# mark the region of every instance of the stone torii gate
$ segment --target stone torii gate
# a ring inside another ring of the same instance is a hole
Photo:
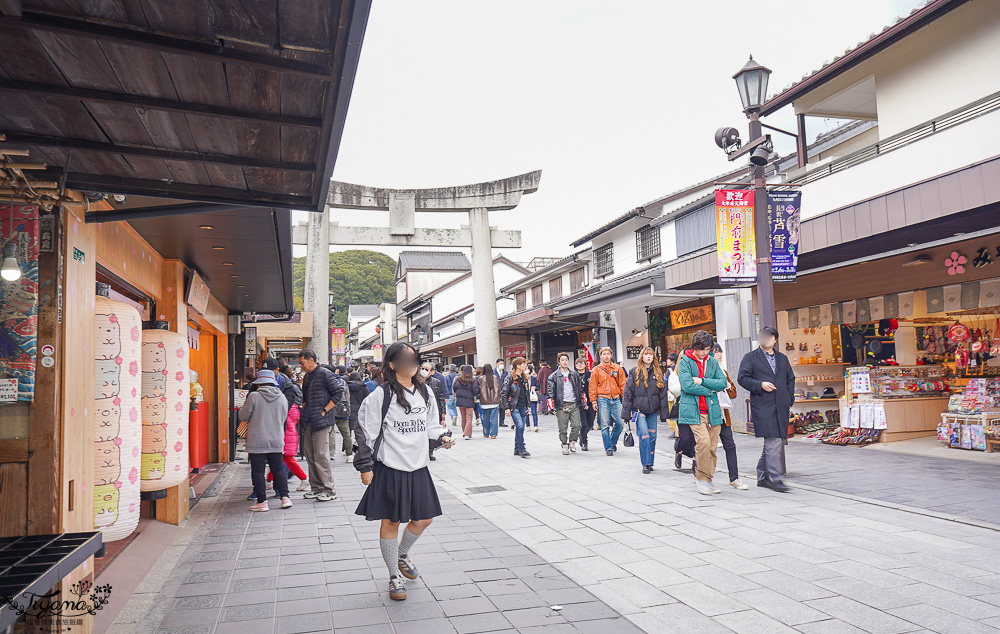
[[[329,316],[327,303],[329,260],[329,245],[424,247],[470,247],[476,321],[477,358],[485,363],[500,357],[500,349],[492,252],[492,248],[520,248],[521,231],[507,231],[489,227],[489,211],[511,210],[518,205],[523,194],[536,192],[542,175],[540,170],[514,177],[465,186],[410,190],[383,189],[334,181],[323,214],[314,214],[309,221],[293,228],[293,244],[307,244],[307,263],[304,304],[306,310],[314,313],[314,341],[327,341],[329,329]],[[331,220],[331,208],[389,211],[389,227],[361,227],[343,226]],[[468,225],[457,229],[415,228],[416,212],[463,212],[468,214]]]

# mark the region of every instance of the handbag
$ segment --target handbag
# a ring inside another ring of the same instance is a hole
[[[539,400],[539,396],[537,391],[535,387],[532,386],[531,389],[529,397],[531,403],[532,402],[538,402]]]
[[[637,411],[633,413],[631,420],[630,418],[626,423],[626,430],[623,437],[623,446],[628,447],[634,447],[635,443],[631,428],[632,423],[637,422],[639,413]]]

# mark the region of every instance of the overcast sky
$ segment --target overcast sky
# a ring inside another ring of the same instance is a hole
[[[751,55],[773,71],[768,92],[774,94],[921,4],[920,0],[844,0],[834,4],[798,0],[683,2],[656,0],[429,0],[374,0],[334,179],[389,188],[422,188],[488,181],[542,169],[540,190],[524,197],[516,210],[491,213],[492,225],[522,231],[524,248],[506,252],[515,260],[570,254],[569,242],[636,206],[727,170],[730,165],[711,139],[716,128],[726,125],[747,129],[732,76]],[[388,214],[333,210],[343,224],[386,225]],[[418,214],[417,226],[458,226],[463,220],[456,214]],[[786,129],[795,129],[790,107],[767,121]],[[809,119],[810,137],[824,128],[824,121]],[[795,149],[791,138],[777,148],[784,153]]]

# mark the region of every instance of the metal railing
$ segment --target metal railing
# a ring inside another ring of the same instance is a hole
[[[882,140],[874,144],[835,160],[819,168],[809,171],[803,175],[789,180],[788,183],[807,184],[845,170],[892,151],[997,110],[1000,109],[1000,92],[998,92],[927,122]]]

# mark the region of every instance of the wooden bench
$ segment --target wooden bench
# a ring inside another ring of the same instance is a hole
[[[1000,438],[986,438],[986,452],[991,454],[994,450],[994,444],[1000,449]]]

